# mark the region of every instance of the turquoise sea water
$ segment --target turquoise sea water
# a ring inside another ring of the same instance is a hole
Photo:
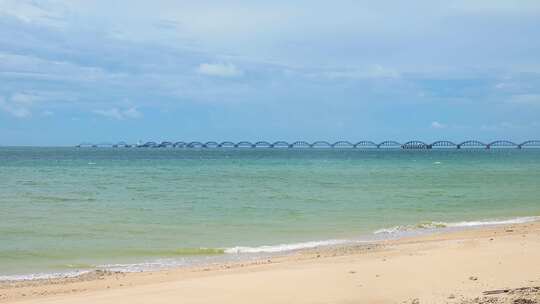
[[[332,240],[356,240],[373,236],[375,231],[393,232],[426,226],[455,225],[474,225],[472,221],[505,220],[540,215],[540,151],[507,149],[466,151],[452,150],[437,151],[298,149],[198,149],[22,148],[0,148],[0,277],[101,268],[132,269],[146,265],[182,265],[185,261],[237,256],[236,252],[276,251],[303,246],[304,242]]]

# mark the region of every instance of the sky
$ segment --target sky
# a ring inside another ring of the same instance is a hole
[[[459,0],[451,1],[328,1],[306,0],[242,1],[32,0],[0,0],[0,145],[75,145],[82,142],[154,141],[295,140],[423,140],[510,139],[517,142],[528,139],[540,139],[540,1]]]

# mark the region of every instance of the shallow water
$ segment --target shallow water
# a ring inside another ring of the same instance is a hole
[[[484,220],[501,220],[540,215],[540,150],[511,149],[466,151],[452,150],[441,151],[293,149],[223,149],[219,150],[75,148],[0,148],[0,275],[25,274],[90,269],[103,265],[120,268],[124,265],[160,264],[181,265],[198,257],[209,260],[239,251],[254,252],[267,248],[272,252],[316,244],[307,242],[329,240],[336,242],[369,238],[374,232],[391,233],[418,228],[435,228],[458,222]]]

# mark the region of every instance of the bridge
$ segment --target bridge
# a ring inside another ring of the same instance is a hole
[[[540,148],[540,140],[528,140],[521,143],[516,143],[509,140],[497,140],[485,143],[477,140],[468,140],[457,143],[451,141],[443,140],[428,143],[418,140],[413,140],[402,143],[396,141],[390,140],[383,141],[379,143],[365,140],[357,142],[353,142],[342,140],[333,143],[326,141],[317,141],[310,143],[306,141],[299,140],[290,143],[285,141],[267,142],[269,141],[258,141],[254,142],[246,141],[235,142],[229,141],[218,142],[214,141],[203,142],[197,141],[188,142],[180,141],[175,142],[169,141],[157,142],[151,141],[141,144],[129,144],[123,141],[116,143],[92,143],[84,142],[75,147],[82,148],[170,148],[195,149],[213,149],[217,148],[240,149],[252,149],[256,148],[279,149],[375,149],[435,150],[448,149],[509,149]]]

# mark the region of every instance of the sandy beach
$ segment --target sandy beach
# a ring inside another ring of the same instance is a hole
[[[264,260],[142,273],[119,273],[97,272],[76,278],[9,283],[4,281],[0,288],[0,303],[214,303],[536,303],[540,298],[540,245],[540,222],[529,223],[433,234],[428,236],[414,237],[374,244],[306,250]]]

